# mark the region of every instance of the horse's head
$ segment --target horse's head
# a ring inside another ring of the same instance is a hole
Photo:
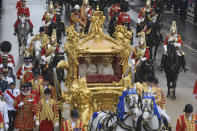
[[[42,44],[41,41],[37,40],[39,41],[35,41],[34,45],[34,49],[35,55],[36,57],[40,56],[41,48]]]
[[[123,91],[123,93],[121,97],[120,98],[120,102],[118,104],[119,117],[121,118],[122,117],[123,119],[124,114],[133,115],[135,118],[139,116],[140,114],[140,100],[137,93],[135,89],[130,88],[125,91]]]
[[[143,61],[141,64],[142,67],[145,72],[149,73],[153,73],[154,71],[154,61],[150,59],[146,59],[148,60]]]
[[[144,96],[143,94],[142,103],[142,118],[144,121],[148,121],[153,118],[153,115],[156,114],[156,110],[154,109],[158,108],[154,106],[156,106],[154,98],[155,97],[150,95],[152,94],[147,93],[146,92]]]
[[[167,56],[170,63],[174,63],[175,61],[175,59],[177,55],[176,50],[176,48],[173,43],[175,42],[168,42],[167,47]]]

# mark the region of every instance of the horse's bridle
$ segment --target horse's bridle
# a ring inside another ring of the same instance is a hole
[[[159,121],[159,128],[154,130],[151,129],[148,125],[146,121],[145,122],[143,118],[142,120],[142,124],[145,130],[148,131],[162,131],[164,129],[164,125],[163,124],[162,119],[158,119]],[[148,99],[151,99],[149,98],[145,98],[145,107],[143,108],[142,113],[145,112],[147,112],[153,116],[153,105],[154,107],[152,100],[151,101],[151,106],[150,104],[151,110],[149,110],[148,105]],[[152,119],[152,117],[148,118],[151,119]]]

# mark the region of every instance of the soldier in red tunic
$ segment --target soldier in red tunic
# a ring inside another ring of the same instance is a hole
[[[142,8],[138,16],[137,22],[137,26],[136,33],[142,32],[141,31],[144,27],[143,28],[143,23],[144,23],[147,16],[152,13],[151,2],[151,0],[147,0],[146,5],[146,6]]]
[[[17,79],[22,79],[24,74],[28,72],[32,72],[33,67],[32,62],[32,58],[29,56],[25,56],[24,59],[24,64],[21,66],[19,68],[17,72]]]
[[[22,0],[19,0],[16,5],[16,9],[20,8],[21,6],[22,8]]]
[[[29,19],[28,20],[28,21],[30,25],[30,32],[32,37],[33,35],[33,27],[34,27],[29,17],[30,17],[30,12],[28,7],[26,7],[26,0],[23,0],[22,3],[22,7],[19,7],[17,13],[18,18],[14,25],[15,30],[14,35],[16,35],[18,27],[20,20],[20,16],[26,15],[24,16]]]
[[[135,64],[135,67],[137,67],[139,63],[139,62],[144,61],[148,59],[150,59],[150,54],[147,46],[146,45],[145,33],[143,31],[141,34],[141,37],[139,41],[139,46],[136,46],[131,57],[131,61],[134,66]]]
[[[8,61],[12,66],[13,68],[15,65],[15,64],[13,56],[10,54],[9,53],[11,50],[12,45],[11,44],[9,41],[3,41],[0,46],[1,48],[1,52],[2,52],[4,53],[0,54],[0,65],[2,62],[2,56],[5,56],[3,55],[8,56]]]
[[[127,27],[127,31],[128,29],[130,32],[131,28],[130,25],[131,27],[131,19],[129,14],[127,14],[127,12],[129,9],[128,10],[129,3],[127,2],[125,2],[120,5],[121,9],[121,12],[118,18],[117,25],[122,25]]]
[[[31,85],[32,84],[28,83],[24,85],[19,89],[21,90],[21,94],[18,96],[17,97],[14,103],[14,107],[17,111],[17,115],[15,121],[15,128],[19,129],[19,131],[33,131],[33,128],[35,128],[35,125],[36,113],[38,110],[37,104],[35,96],[31,93]]]
[[[160,68],[160,71],[162,71],[164,67],[164,63],[166,59],[167,49],[167,44],[172,44],[176,47],[177,51],[177,54],[181,61],[182,67],[182,68],[184,71],[185,72],[189,70],[190,69],[186,66],[186,62],[184,56],[185,55],[181,50],[180,52],[180,48],[181,48],[183,43],[182,42],[181,36],[177,34],[176,21],[174,21],[173,20],[172,25],[170,29],[170,33],[166,36],[166,38],[164,42],[164,51],[165,51],[162,57]]]
[[[177,119],[176,130],[177,131],[197,131],[197,114],[193,114],[193,106],[191,104],[187,104],[185,107],[185,109],[183,111],[186,113],[182,115],[179,115],[181,116]]]

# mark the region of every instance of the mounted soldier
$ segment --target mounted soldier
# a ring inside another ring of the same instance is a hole
[[[55,22],[56,21],[56,17],[53,5],[52,1],[51,0],[48,8],[48,11],[45,11],[45,12],[42,18],[43,24],[45,27],[46,28],[52,23],[50,22]]]
[[[45,33],[45,29],[42,25],[39,30],[40,33],[35,35],[31,41],[27,49],[27,51],[32,55],[30,56],[34,56],[33,52],[34,54],[34,47],[36,43],[34,42],[39,41],[41,42],[41,47],[39,48],[41,48],[49,43],[49,38]]]
[[[81,34],[84,29],[86,25],[86,21],[85,20],[83,16],[82,18],[82,13],[79,5],[75,5],[74,8],[74,12],[71,13],[70,25],[73,25],[76,31]]]
[[[174,21],[173,20],[172,25],[170,29],[170,34],[168,34],[164,42],[164,49],[165,53],[162,56],[161,64],[160,67],[160,71],[162,71],[164,67],[164,62],[165,62],[168,49],[167,46],[168,44],[172,44],[176,47],[177,51],[176,51],[178,56],[181,61],[181,65],[183,70],[184,70],[184,72],[188,71],[190,69],[186,66],[186,62],[184,57],[185,53],[180,50],[180,48],[182,45],[182,41],[181,36],[177,34],[176,21]]]
[[[28,7],[26,7],[26,0],[22,0],[22,6],[18,8],[17,14],[18,18],[14,25],[15,30],[14,35],[18,34],[17,33],[18,27],[20,21],[20,17],[23,16],[25,16],[27,20],[30,25],[30,32],[32,37],[33,35],[33,27],[34,27],[30,19],[30,12]]]
[[[121,3],[120,8],[121,6],[121,12],[119,16],[117,21],[117,25],[122,25],[127,27],[127,30],[131,31],[131,20],[130,15],[126,12],[128,12],[129,8],[128,9],[129,3],[127,2],[123,2],[125,3]]]
[[[139,63],[144,61],[150,58],[150,56],[148,48],[146,45],[145,33],[143,32],[141,32],[141,37],[139,41],[139,46],[136,46],[133,52],[131,59],[133,65],[135,65],[136,69],[137,67],[139,64]]]
[[[146,23],[147,18],[148,14],[151,14],[152,12],[151,4],[151,0],[147,0],[146,2],[146,6],[142,8],[138,16],[137,22],[137,26],[136,33],[137,33],[141,32],[144,27],[144,23]]]
[[[63,11],[62,6],[59,5],[59,1],[57,0],[55,0],[54,3],[54,13],[57,14],[55,13],[60,13],[62,16],[62,9]]]
[[[119,5],[120,1],[119,0],[115,0],[112,2],[114,2],[112,6],[111,7],[109,14],[109,21],[108,32],[110,35],[111,37],[115,31],[115,29],[117,22],[121,9],[120,8],[120,3]]]

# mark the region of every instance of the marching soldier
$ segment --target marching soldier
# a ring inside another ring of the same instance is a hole
[[[147,46],[146,45],[145,33],[143,32],[141,32],[141,37],[139,41],[139,46],[135,47],[135,48],[132,55],[131,59],[133,66],[134,64],[136,68],[140,62],[143,61],[144,61],[150,58],[150,54]]]
[[[43,99],[44,97],[44,90],[48,88],[51,90],[51,94],[53,99],[57,99],[57,95],[55,87],[54,88],[51,84],[50,86],[50,80],[49,76],[45,76],[44,79],[44,85],[39,89],[41,89],[40,93],[41,91],[40,98]]]
[[[43,23],[45,27],[48,27],[51,23],[53,20],[55,23],[56,19],[56,16],[54,12],[54,9],[52,1],[50,1],[49,10],[45,12],[42,18]]]
[[[71,13],[71,16],[70,25],[79,26],[81,26],[83,28],[86,26],[85,21],[85,20],[82,16],[81,14],[80,7],[79,5],[75,5],[74,8],[74,12]]]
[[[63,124],[61,128],[61,131],[75,131],[79,130],[80,131],[84,131],[83,123],[80,121],[78,112],[75,108],[74,110],[72,110],[70,114],[71,114],[71,119],[70,120],[66,120]]]
[[[11,63],[13,68],[15,65],[14,59],[12,55],[8,53],[12,50],[11,49],[12,45],[11,44],[9,41],[3,41],[1,44],[1,52],[3,52],[3,54],[0,54],[0,63],[2,63],[2,56],[6,55],[7,57],[8,55],[8,61],[10,64],[11,66]]]
[[[4,95],[5,101],[6,99],[6,104],[8,112],[9,124],[9,131],[13,131],[14,129],[14,124],[17,112],[16,111],[13,106],[14,102],[15,101],[17,96],[20,95],[20,90],[16,88],[15,82],[13,81],[12,81],[9,83],[9,87],[11,88],[5,90]]]
[[[186,62],[184,57],[184,53],[179,50],[179,49],[182,45],[182,41],[181,36],[177,34],[176,21],[173,21],[172,25],[170,29],[170,34],[168,34],[164,42],[164,49],[165,53],[163,54],[160,67],[160,71],[162,71],[164,67],[163,66],[164,62],[166,58],[167,48],[167,44],[172,43],[170,44],[174,44],[174,45],[177,49],[177,54],[180,58],[181,60],[182,68],[184,71],[185,72],[189,70],[188,66],[187,68],[186,66]]]
[[[12,81],[14,81],[12,77],[9,76],[9,70],[4,68],[3,69],[3,80],[7,81],[9,83]]]
[[[32,93],[35,94],[37,101],[38,103],[40,99],[40,87],[43,86],[44,82],[44,78],[40,75],[40,70],[37,68],[33,68],[32,72],[33,70],[33,75],[30,79],[30,80],[27,81],[32,84]]]
[[[4,68],[5,69],[9,70],[8,71],[8,76],[11,77],[14,81],[14,83],[16,79],[15,76],[15,72],[13,71],[13,67],[11,67],[12,65],[13,64],[9,65],[8,64],[8,56],[3,56],[2,59],[2,64],[0,64],[0,69],[3,73]]]
[[[0,131],[8,130],[9,126],[8,111],[7,112],[6,102],[1,100],[1,99],[3,96],[3,92],[0,91]]]
[[[131,29],[130,25],[131,27],[131,19],[129,14],[127,14],[127,12],[129,9],[128,10],[129,3],[127,2],[125,2],[120,5],[121,9],[121,12],[118,18],[117,25],[123,25],[124,27],[124,25],[128,28],[126,29],[130,31]]]
[[[21,92],[21,94],[17,96],[15,101],[14,103],[14,107],[17,111],[17,115],[15,121],[15,128],[19,129],[19,131],[33,131],[33,127],[34,129],[36,125],[35,126],[36,113],[38,110],[37,104],[35,96],[31,93],[31,84],[29,83],[26,84],[21,86],[20,90]]]
[[[59,119],[58,106],[56,101],[51,98],[51,90],[48,88],[47,87],[44,91],[44,98],[40,100],[38,105],[39,109],[37,113],[36,121],[36,125],[39,126],[39,130],[42,131],[53,131],[54,129],[54,127],[58,127],[59,125]]]
[[[30,17],[30,12],[28,7],[26,7],[26,0],[22,0],[22,6],[18,8],[17,14],[18,18],[14,25],[15,30],[14,35],[16,35],[18,28],[19,23],[20,21],[19,17],[23,15],[27,16],[25,17],[28,18],[28,21],[30,25],[30,32],[32,37],[33,35],[33,27],[34,27],[29,17]]]
[[[33,67],[32,62],[32,57],[27,55],[25,56],[24,57],[24,64],[21,66],[19,68],[17,72],[17,79],[19,79],[19,80],[23,78],[23,75],[27,72],[32,72]]]
[[[187,104],[186,106],[185,104],[185,109],[183,110],[185,113],[186,114],[181,115],[180,116],[177,120],[176,127],[176,131],[196,131],[197,129],[197,114],[193,114],[193,106],[191,104]]]
[[[3,73],[0,69],[0,92],[4,92],[5,90],[9,88],[8,82],[4,80],[3,79]]]

